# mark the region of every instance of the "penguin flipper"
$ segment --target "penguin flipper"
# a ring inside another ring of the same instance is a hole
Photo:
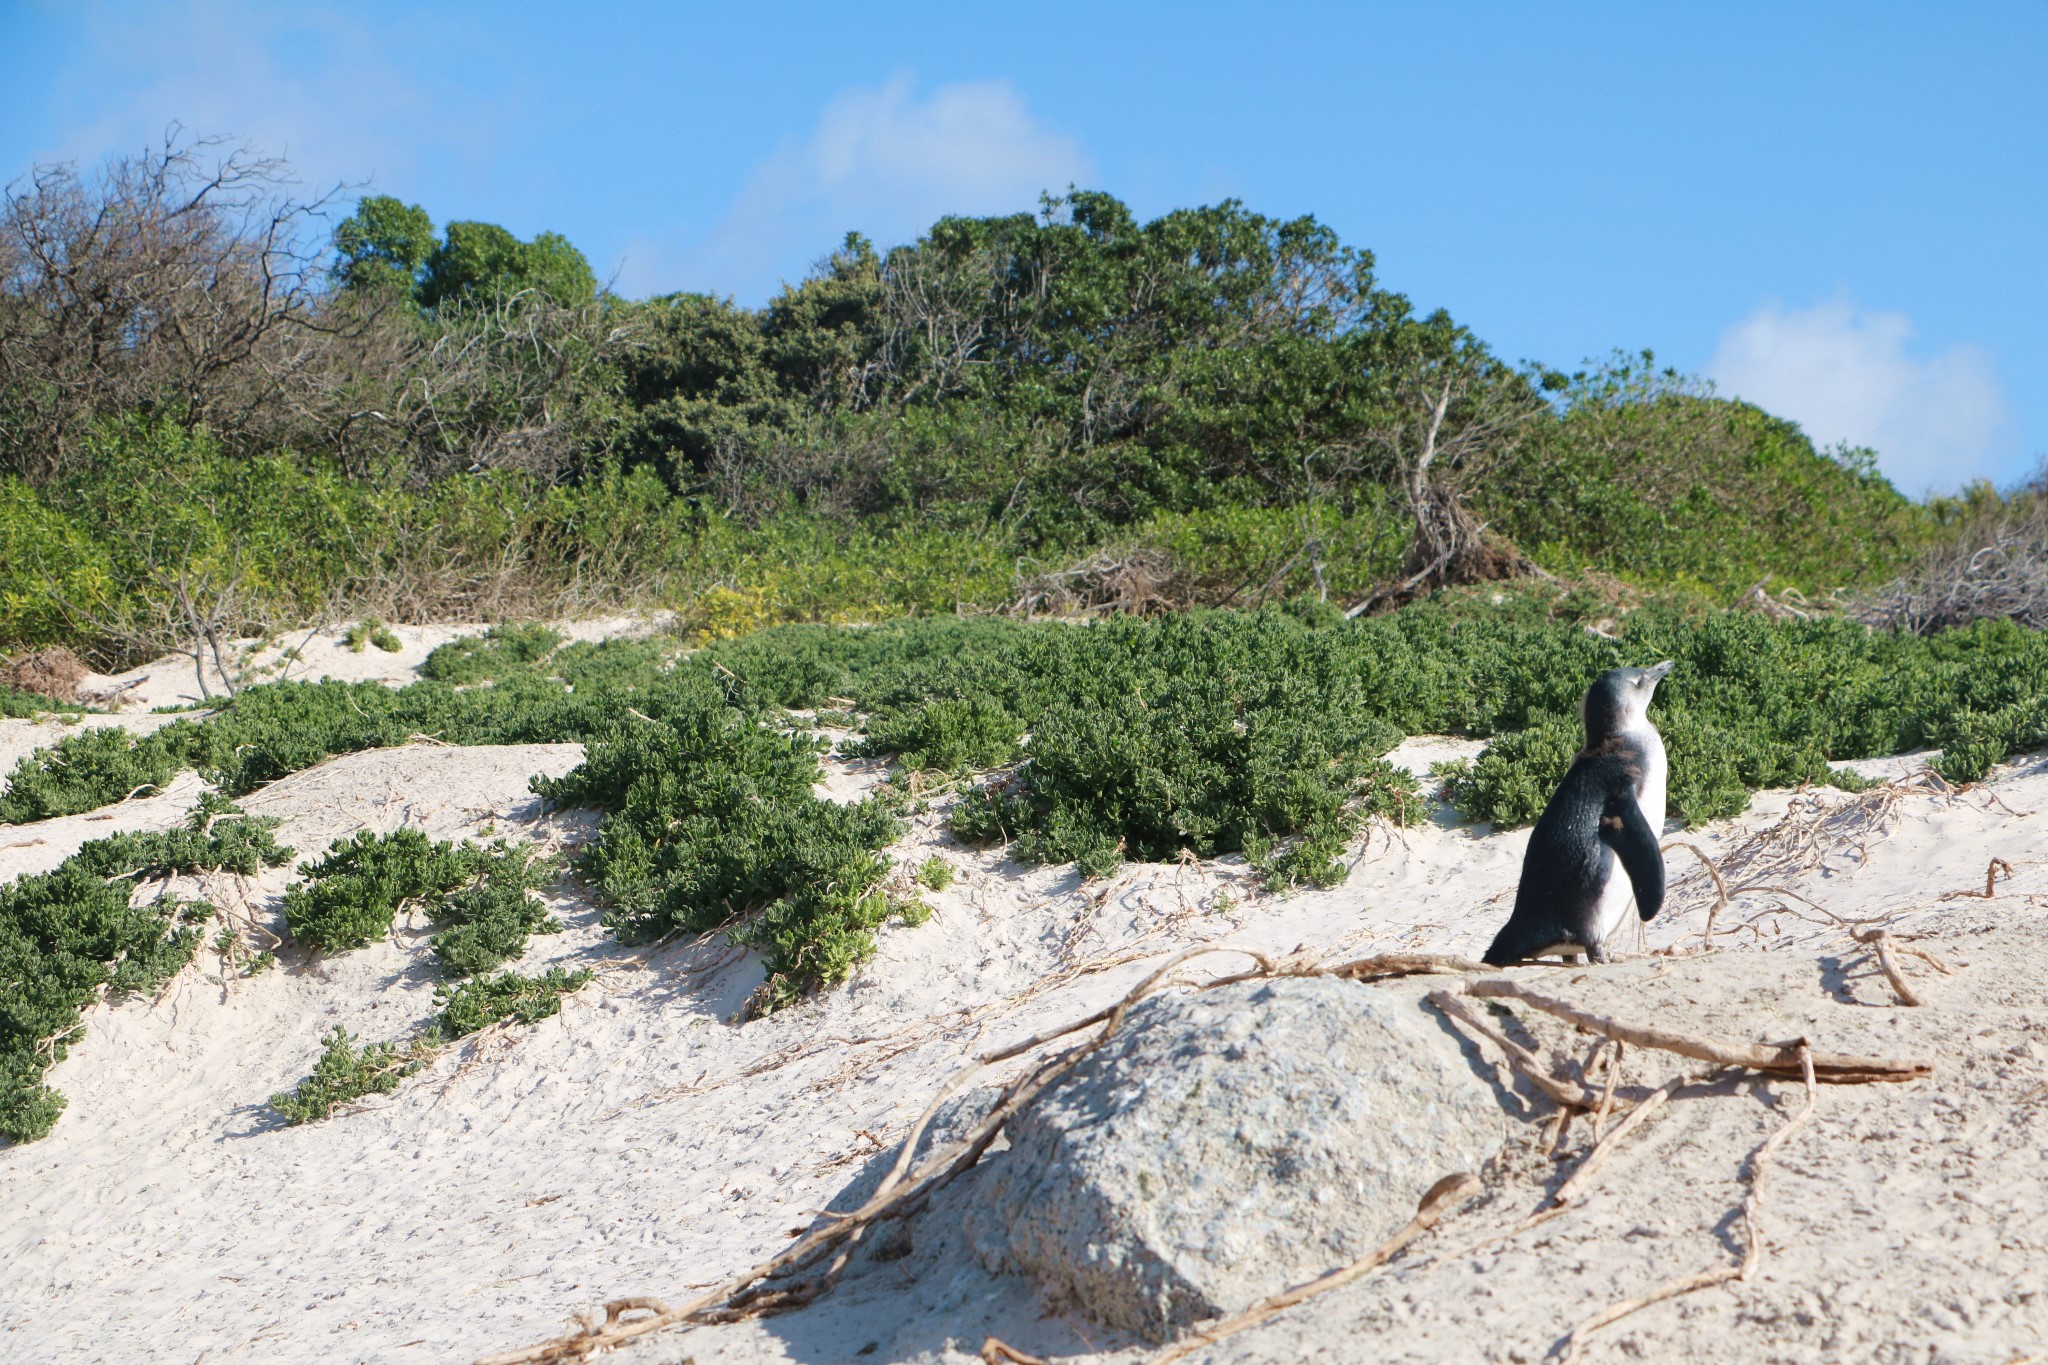
[[[1599,836],[1617,855],[1631,881],[1640,917],[1644,922],[1652,919],[1661,907],[1666,889],[1665,867],[1657,837],[1629,787],[1611,797],[1599,825]]]

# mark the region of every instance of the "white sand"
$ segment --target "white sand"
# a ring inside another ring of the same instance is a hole
[[[1192,941],[1477,954],[1505,915],[1526,836],[1437,821],[1364,839],[1349,881],[1332,890],[1265,898],[1240,865],[1132,866],[1104,884],[953,845],[934,810],[891,852],[908,868],[936,854],[962,873],[923,927],[884,929],[878,953],[848,986],[764,1021],[731,1023],[761,969],[717,938],[651,953],[612,946],[573,879],[556,888],[565,934],[535,939],[522,970],[573,956],[603,973],[554,1020],[469,1040],[397,1091],[316,1126],[280,1128],[262,1102],[306,1073],[335,1022],[367,1037],[399,1037],[433,1013],[434,966],[421,935],[251,978],[225,978],[207,953],[157,1000],[101,1007],[50,1082],[71,1104],[49,1139],[0,1152],[0,1359],[32,1361],[458,1361],[553,1335],[569,1314],[630,1293],[679,1298],[775,1251],[899,1133],[967,1054],[1098,1008],[1163,954]],[[1956,977],[1925,979],[1926,1009],[1902,1010],[1843,931],[1787,895],[1753,892],[1724,914],[1716,952],[1554,977],[1596,1007],[1743,1040],[1807,1033],[1827,1048],[1932,1052],[1942,1069],[1908,1086],[1828,1089],[1816,1124],[1788,1147],[1766,1212],[1771,1257],[1760,1280],[1650,1308],[1596,1340],[1589,1359],[2009,1361],[2048,1347],[2048,997],[2040,989],[2048,863],[2037,855],[2048,765],[2028,762],[1959,797],[1924,783],[1868,795],[1764,793],[1746,816],[1678,837],[1723,861],[1756,830],[1774,832],[1741,873],[1852,917],[1889,913],[1959,966]],[[1530,1140],[1490,1175],[1487,1203],[1456,1215],[1402,1270],[1328,1297],[1218,1348],[1215,1360],[1538,1360],[1576,1319],[1672,1276],[1734,1260],[1742,1159],[1797,1089],[1742,1081],[1676,1101],[1613,1165],[1586,1207],[1488,1253],[1428,1265],[1426,1254],[1511,1224],[1555,1177]],[[989,1331],[1042,1356],[1138,1360],[1098,1326],[1041,1312],[1029,1284],[912,1259],[866,1266],[811,1309],[757,1323],[669,1332],[630,1353],[635,1362],[970,1360]],[[577,747],[412,748],[345,756],[253,795],[245,806],[280,818],[303,858],[349,830],[412,825],[444,838],[494,831],[566,846],[590,837],[588,814],[541,818],[526,778],[574,766]],[[0,829],[0,879],[50,866],[85,837],[174,823],[197,790],[183,785],[114,814]],[[1713,893],[1688,852],[1672,851],[1673,901],[1645,935],[1649,949],[1700,939]],[[204,888],[231,915],[275,928],[283,871]],[[843,800],[880,777],[875,765],[835,764],[825,790]],[[1939,897],[1982,885],[1993,855],[2016,868],[1991,901]],[[1397,755],[1417,766],[1480,746],[1418,738]],[[404,632],[407,654],[364,659],[364,669],[423,657],[427,632]],[[1661,1081],[1667,1061],[1639,1056],[1631,1080]]]

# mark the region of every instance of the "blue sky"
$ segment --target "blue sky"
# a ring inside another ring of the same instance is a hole
[[[1269,215],[1314,214],[1378,256],[1382,281],[1428,308],[1444,306],[1506,356],[1569,367],[1615,348],[1642,349],[1803,423],[1817,440],[1870,444],[1907,492],[2022,477],[2048,448],[2048,3],[1286,4],[596,4],[47,4],[0,0],[0,165],[9,179],[39,160],[96,158],[151,142],[171,119],[286,152],[311,180],[370,180],[434,214],[565,233],[627,294],[702,288],[757,302],[856,227],[885,242],[907,239],[938,213],[1014,211],[1071,182],[1120,194],[1145,215],[1234,195]]]

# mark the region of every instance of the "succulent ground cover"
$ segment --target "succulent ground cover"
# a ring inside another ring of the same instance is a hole
[[[154,991],[189,963],[200,942],[200,926],[214,914],[211,904],[165,895],[138,897],[137,886],[178,873],[217,869],[252,872],[260,865],[279,866],[292,855],[271,838],[270,823],[245,817],[223,802],[203,803],[184,828],[158,833],[130,833],[87,843],[52,871],[0,885],[0,1136],[26,1142],[47,1134],[64,1107],[64,1097],[42,1083],[42,1072],[65,1057],[84,1011],[99,998]]]
[[[431,947],[445,975],[459,980],[436,988],[443,1008],[423,1033],[411,1040],[363,1043],[336,1025],[313,1072],[292,1089],[271,1096],[270,1107],[294,1125],[326,1118],[337,1107],[373,1093],[389,1093],[434,1055],[442,1044],[503,1020],[532,1024],[558,1011],[561,997],[587,983],[592,973],[554,968],[536,979],[492,970],[523,955],[529,934],[558,932],[562,927],[532,893],[553,878],[558,866],[526,845],[435,842],[416,829],[402,828],[384,836],[364,831],[335,842],[323,858],[300,868],[305,878],[288,889],[283,913],[295,941],[315,951],[349,951],[387,935],[399,911],[411,905],[423,907],[437,926]]]
[[[1104,874],[1124,860],[1242,854],[1279,886],[1336,880],[1343,846],[1367,818],[1416,819],[1416,787],[1383,756],[1406,735],[1444,732],[1489,738],[1485,753],[1447,771],[1449,796],[1467,817],[1507,826],[1533,820],[1579,744],[1578,697],[1605,667],[1675,659],[1653,711],[1672,756],[1672,810],[1693,824],[1739,812],[1759,787],[1855,781],[1834,764],[1936,746],[1950,781],[1973,782],[1997,761],[2048,742],[2048,642],[2013,622],[1983,621],[1924,637],[1845,622],[1639,608],[1613,633],[1588,630],[1566,601],[1522,598],[1497,605],[1452,597],[1353,622],[1318,604],[1071,623],[940,616],[865,627],[783,626],[687,653],[675,639],[571,644],[538,627],[507,628],[438,649],[417,685],[279,683],[249,687],[211,716],[175,722],[142,739],[114,729],[85,731],[21,761],[0,801],[0,818],[19,821],[92,809],[194,767],[233,795],[336,754],[429,736],[446,743],[583,742],[587,760],[564,777],[534,784],[550,802],[603,809],[600,838],[581,862],[627,941],[723,927],[761,948],[768,978],[754,1006],[770,1010],[845,977],[872,948],[874,928],[892,916],[917,916],[885,886],[905,790],[962,787],[949,819],[962,839],[1005,842],[1016,856]],[[403,895],[443,896],[438,951],[450,973],[489,971],[511,959],[537,922],[530,898],[474,871]],[[809,716],[813,711],[861,730],[844,746],[921,774],[862,802],[839,804],[814,796],[824,746]],[[308,945],[333,948],[384,932],[388,912],[345,926],[311,886],[296,893],[294,929]]]
[[[326,1037],[323,1052],[313,1071],[293,1088],[270,1096],[269,1106],[288,1123],[295,1125],[326,1119],[338,1108],[370,1095],[395,1091],[403,1080],[429,1062],[444,1044],[499,1023],[532,1024],[559,1012],[562,998],[591,980],[591,971],[554,968],[537,978],[509,972],[470,980],[436,990],[443,1007],[422,1035],[407,1041],[363,1042],[337,1024]]]

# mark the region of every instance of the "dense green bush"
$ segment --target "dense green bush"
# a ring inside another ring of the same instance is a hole
[[[853,755],[892,755],[907,769],[963,773],[998,767],[1014,759],[1023,733],[1023,722],[1000,704],[982,697],[942,697],[911,708],[895,709],[869,719],[865,738],[846,747]]]
[[[1805,590],[1876,584],[1899,572],[1940,529],[1930,509],[1912,504],[1877,473],[1871,451],[1822,452],[1794,425],[1743,403],[1714,398],[1710,386],[1655,367],[1652,356],[1620,357],[1573,379],[1553,420],[1541,422],[1480,491],[1480,512],[1553,571],[1594,569],[1646,585],[1700,587],[1725,603],[1763,579]]]
[[[435,648],[421,666],[421,676],[431,680],[463,684],[492,680],[542,659],[562,642],[563,636],[541,624],[516,625],[502,624],[491,627],[483,635],[462,637]]]
[[[559,1012],[562,998],[586,984],[594,974],[588,969],[570,971],[556,966],[539,977],[526,977],[509,972],[491,976],[480,976],[453,986],[436,987],[436,995],[443,1006],[436,1018],[435,1028],[439,1038],[456,1039],[501,1022],[532,1024]]]
[[[273,818],[248,816],[226,796],[211,792],[203,794],[181,827],[159,832],[128,832],[85,843],[74,858],[96,875],[150,880],[175,874],[222,871],[250,877],[264,868],[281,866],[293,857],[293,849],[277,844],[273,833],[280,822]]]
[[[94,709],[73,703],[66,703],[48,696],[0,685],[0,718],[17,719],[28,719],[47,714],[72,716]]]
[[[890,865],[878,851],[899,836],[900,824],[879,800],[841,805],[815,797],[821,740],[769,728],[751,711],[732,704],[730,691],[706,668],[679,670],[591,743],[584,763],[561,779],[535,778],[534,790],[551,802],[604,808],[599,840],[583,863],[613,907],[607,921],[628,942],[740,923],[740,936],[761,946],[769,980],[756,1006],[771,1009],[805,991],[843,979],[872,948],[872,931],[891,911],[880,885]]]
[[[298,869],[304,879],[287,889],[283,914],[294,941],[315,952],[358,949],[388,934],[399,908],[407,902],[446,894],[480,875],[486,855],[474,846],[432,841],[416,829],[402,828],[382,837],[366,830],[336,841],[321,859]]]
[[[157,834],[126,834],[86,844],[52,871],[0,885],[0,1135],[21,1143],[47,1134],[63,1108],[63,1097],[41,1084],[42,1071],[64,1058],[84,1010],[98,997],[154,990],[188,964],[200,940],[197,925],[212,914],[212,906],[165,896],[130,905],[137,879],[215,868],[253,869],[252,863],[276,865],[290,856],[270,839],[270,823],[239,818],[232,808],[217,805],[196,814],[188,828]]]
[[[433,950],[445,974],[454,978],[481,974],[522,956],[530,934],[560,932],[562,926],[532,893],[553,879],[557,864],[523,846],[506,847],[501,841],[484,850],[485,860],[469,884],[446,893],[433,914],[439,929],[433,940]]]
[[[870,733],[919,739],[918,713],[960,697],[1001,708],[1031,732],[1019,773],[986,786],[954,818],[966,835],[1020,840],[1020,852],[1111,865],[1119,842],[1136,856],[1161,857],[1177,847],[1224,849],[1189,807],[1190,797],[1235,811],[1254,847],[1283,831],[1252,816],[1278,779],[1256,764],[1294,765],[1321,794],[1294,819],[1328,819],[1332,773],[1312,746],[1289,758],[1284,737],[1312,730],[1343,735],[1343,715],[1387,727],[1353,755],[1378,753],[1404,734],[1449,733],[1498,738],[1478,762],[1454,773],[1450,791],[1466,815],[1507,825],[1532,821],[1579,747],[1578,699],[1600,671],[1624,664],[1676,660],[1653,711],[1672,757],[1672,810],[1694,823],[1738,812],[1758,787],[1853,780],[1832,763],[1942,746],[1941,771],[1955,781],[1977,780],[1990,764],[2048,741],[2048,638],[2007,622],[1982,622],[1926,638],[1867,629],[1839,619],[1774,622],[1759,614],[1647,608],[1628,615],[1620,640],[1589,632],[1535,595],[1495,606],[1452,600],[1420,604],[1379,618],[1315,625],[1288,613],[1190,615],[1082,628],[988,620],[921,620],[850,631],[788,626],[709,651],[761,698],[799,707],[845,697],[871,716]],[[1291,717],[1258,750],[1203,747],[1248,703]],[[1369,798],[1391,812],[1394,791]]]
[[[433,948],[445,971],[457,976],[487,971],[522,954],[529,933],[558,931],[560,926],[530,893],[553,877],[552,861],[536,857],[524,846],[507,846],[502,840],[486,846],[431,841],[417,829],[402,828],[382,837],[365,830],[335,843],[322,859],[299,869],[305,879],[287,889],[283,915],[295,941],[317,952],[359,948],[388,934],[398,911],[409,902],[433,902],[432,917],[441,927]]]
[[[402,1079],[425,1063],[429,1050],[388,1043],[359,1044],[343,1027],[337,1024],[326,1038],[326,1047],[313,1072],[290,1091],[271,1095],[269,1106],[290,1124],[297,1125],[326,1119],[335,1108],[374,1093],[390,1093],[397,1089]]]
[[[0,798],[0,822],[23,823],[91,810],[137,792],[163,786],[183,765],[181,747],[153,736],[139,739],[123,728],[109,727],[79,730],[51,748],[33,751],[19,759]]]

